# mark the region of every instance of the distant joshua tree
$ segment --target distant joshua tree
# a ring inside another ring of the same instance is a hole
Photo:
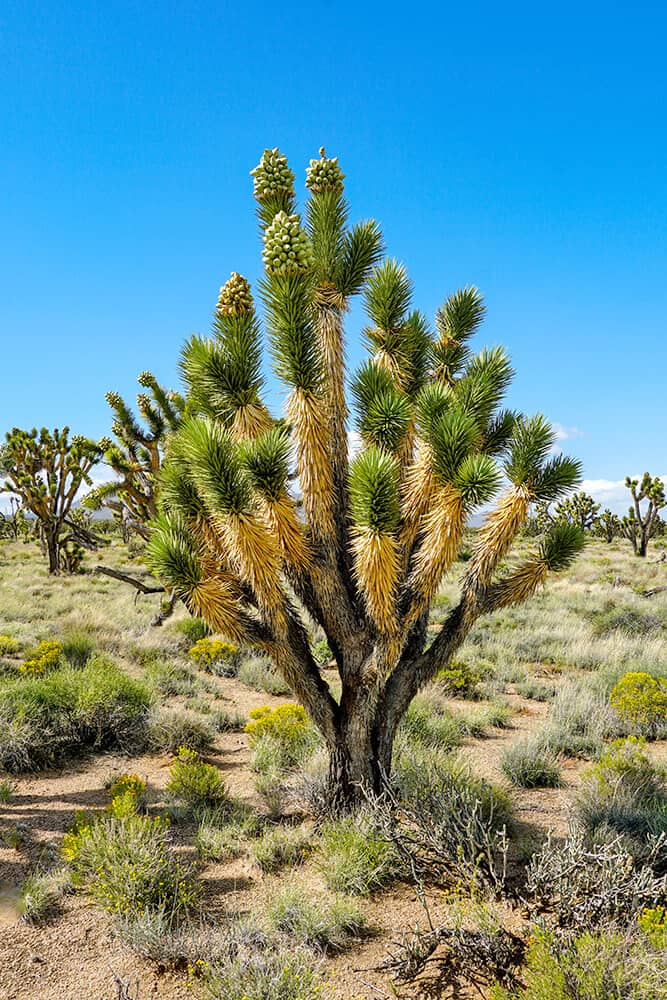
[[[645,472],[641,481],[627,477],[625,485],[630,490],[633,502],[622,522],[622,528],[625,535],[631,541],[635,555],[645,558],[648,548],[649,540],[658,533],[660,525],[659,511],[666,506],[667,502],[664,485],[662,480]],[[641,505],[644,500],[648,501],[647,507],[642,511]]]
[[[80,541],[94,546],[95,540],[89,531],[74,518],[72,508],[83,484],[91,485],[90,471],[100,459],[106,442],[97,442],[79,435],[69,438],[69,427],[52,431],[46,429],[27,431],[15,428],[6,435],[6,442],[0,455],[0,466],[7,478],[0,492],[14,494],[19,500],[21,507],[35,517],[39,526],[39,535],[48,558],[49,572],[55,574],[61,571],[70,572],[78,568],[81,557]]]
[[[622,534],[622,523],[620,518],[609,509],[605,508],[602,513],[597,516],[595,524],[596,534],[603,538],[609,545],[617,537]]]
[[[113,412],[114,418],[112,430],[117,442],[108,441],[103,460],[112,468],[116,478],[98,486],[85,497],[84,505],[92,510],[105,508],[113,512],[117,518],[125,536],[134,531],[145,539],[149,536],[149,523],[158,513],[155,487],[163,460],[165,445],[168,435],[179,427],[183,415],[184,403],[182,396],[161,386],[150,372],[144,371],[138,377],[139,384],[151,392],[137,394],[137,404],[143,423],[139,422],[120,395],[111,391],[106,394],[106,399]]]
[[[513,373],[501,347],[473,353],[468,343],[485,315],[482,299],[474,286],[455,292],[437,312],[435,333],[424,315],[412,308],[412,285],[403,265],[382,258],[382,238],[375,221],[349,226],[341,166],[322,152],[307,169],[305,221],[298,215],[292,173],[283,154],[267,149],[253,175],[263,242],[264,275],[259,285],[275,369],[289,388],[285,423],[272,418],[262,395],[260,323],[248,282],[235,272],[220,292],[212,339],[192,338],[183,351],[182,369],[189,387],[189,416],[171,438],[159,481],[160,512],[147,547],[156,574],[218,633],[270,656],[323,735],[330,757],[329,790],[332,804],[345,809],[359,799],[362,785],[378,790],[389,772],[396,729],[415,695],[449,661],[480,617],[525,600],[544,583],[550,570],[564,569],[581,549],[584,536],[577,524],[558,522],[532,551],[512,565],[513,544],[534,502],[556,500],[580,481],[580,463],[551,451],[555,437],[544,416],[521,417],[500,407]],[[370,356],[353,379],[352,392],[361,451],[349,458],[343,321],[354,296],[362,293],[368,322],[364,333]],[[504,473],[508,485],[482,523],[463,571],[460,596],[434,636],[427,632],[429,607],[447,570],[456,564],[469,516],[498,495]],[[321,625],[341,678],[341,697],[334,697],[315,656],[307,621]],[[300,496],[292,492],[291,462],[295,462]]]

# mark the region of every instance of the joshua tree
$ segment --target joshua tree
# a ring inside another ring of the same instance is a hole
[[[500,408],[513,372],[501,347],[473,353],[468,342],[484,316],[483,301],[474,286],[454,293],[437,312],[435,334],[422,314],[411,309],[412,285],[402,264],[382,258],[381,234],[373,221],[349,227],[341,168],[323,153],[307,169],[305,222],[297,213],[292,172],[279,150],[267,150],[253,173],[266,269],[259,285],[276,372],[290,389],[285,422],[273,420],[263,400],[260,367],[260,327],[248,282],[235,272],[220,291],[213,339],[194,338],[185,346],[182,363],[192,413],[172,439],[160,479],[161,513],[148,545],[154,571],[210,626],[233,641],[269,653],[321,732],[330,755],[331,800],[349,806],[362,783],[378,790],[389,771],[396,729],[413,698],[459,648],[479,617],[524,600],[545,582],[548,572],[564,568],[582,547],[581,529],[561,522],[517,565],[506,567],[512,546],[533,502],[555,500],[580,480],[580,463],[561,455],[550,458],[554,435],[542,415],[526,418]],[[445,573],[455,565],[468,516],[499,493],[503,471],[509,483],[477,533],[472,556],[464,566],[459,599],[429,644],[427,637],[428,610]],[[369,323],[364,332],[370,355],[351,385],[360,449],[350,462],[345,387],[343,320],[352,296],[362,292]],[[322,627],[340,674],[342,694],[336,701],[314,657],[308,620]],[[300,498],[290,490],[290,462],[295,462]]]
[[[556,505],[554,514],[555,520],[565,520],[580,526],[583,531],[592,531],[600,507],[589,494],[583,491],[579,491],[562,500]]]
[[[632,542],[634,554],[641,557],[646,557],[649,540],[657,533],[659,524],[659,511],[667,505],[664,485],[662,480],[645,472],[641,481],[627,477],[625,485],[631,492],[633,503],[622,523],[622,527],[626,536]],[[641,505],[644,500],[648,500],[648,506],[642,512]]]
[[[114,420],[112,428],[117,443],[109,443],[103,458],[114,472],[116,478],[95,488],[86,497],[84,503],[90,509],[108,508],[119,519],[124,534],[131,529],[146,539],[149,534],[148,522],[157,515],[155,484],[163,461],[165,441],[169,433],[177,429],[182,419],[184,402],[180,395],[162,387],[151,373],[144,371],[138,377],[139,384],[151,392],[137,394],[137,406],[144,423],[140,423],[120,395],[111,391],[106,394],[106,399],[113,412]]]
[[[615,537],[619,537],[622,531],[621,519],[609,509],[605,508],[601,514],[597,516],[595,523],[595,529],[597,534],[604,539],[610,545]]]
[[[100,459],[105,442],[98,443],[79,435],[69,438],[69,427],[51,432],[46,429],[27,431],[15,428],[7,434],[1,457],[2,470],[8,477],[0,491],[17,495],[24,509],[31,512],[39,523],[40,533],[48,559],[50,573],[58,573],[60,569],[70,570],[73,566],[67,544],[82,534],[69,515],[82,484],[91,485],[90,471]],[[62,533],[69,529],[67,537]]]

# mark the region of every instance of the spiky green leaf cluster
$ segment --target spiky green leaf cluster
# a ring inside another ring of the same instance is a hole
[[[379,448],[370,447],[355,458],[351,465],[350,478],[350,488],[351,510],[355,523],[381,533],[392,532],[397,528],[400,516],[398,466],[395,459]]]
[[[283,427],[275,427],[251,441],[244,442],[240,450],[241,460],[249,474],[255,489],[268,500],[279,500],[285,492],[289,471],[288,462],[290,446],[289,436]]]

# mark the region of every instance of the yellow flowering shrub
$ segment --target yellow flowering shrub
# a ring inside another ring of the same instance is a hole
[[[196,665],[205,670],[217,672],[222,672],[214,670],[216,666],[227,668],[229,673],[234,672],[237,665],[239,651],[236,646],[223,640],[205,637],[198,640],[189,650],[188,656]]]
[[[42,640],[28,655],[19,668],[22,673],[29,675],[41,675],[58,665],[63,651],[62,644],[56,641],[48,640]]]
[[[615,685],[610,694],[610,704],[622,721],[630,725],[649,738],[655,736],[659,724],[667,722],[667,685],[662,679],[656,678],[645,672],[628,672]]]

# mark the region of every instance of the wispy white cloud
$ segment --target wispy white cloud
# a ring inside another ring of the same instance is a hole
[[[631,501],[630,493],[625,485],[625,479],[620,480],[598,479],[584,479],[581,485],[581,489],[589,494],[605,508],[609,508],[615,513],[620,515],[626,513]],[[642,479],[640,474],[633,474],[632,478]],[[665,482],[667,481],[667,474],[659,477]]]
[[[584,431],[574,426],[566,426],[558,422],[552,422],[552,426],[557,441],[571,440],[585,436]]]

